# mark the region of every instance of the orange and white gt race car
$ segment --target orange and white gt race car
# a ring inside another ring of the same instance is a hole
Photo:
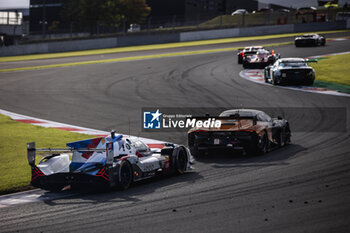
[[[210,150],[217,152],[222,149],[233,151],[240,151],[246,154],[254,155],[267,153],[270,149],[284,146],[291,142],[291,131],[288,121],[280,117],[276,118],[272,118],[263,111],[248,109],[233,109],[222,112],[218,117],[209,116],[221,121],[221,127],[197,127],[191,128],[188,132],[188,145],[193,156],[198,156]]]

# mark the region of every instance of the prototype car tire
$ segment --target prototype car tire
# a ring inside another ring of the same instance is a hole
[[[118,186],[121,190],[125,190],[129,188],[133,180],[133,173],[131,164],[127,161],[126,160],[122,161],[119,168],[118,177]]]

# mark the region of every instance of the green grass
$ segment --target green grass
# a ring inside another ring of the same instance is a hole
[[[262,12],[260,12],[253,14],[246,14],[244,20],[244,26],[243,23],[243,15],[236,15],[232,16],[230,15],[226,15],[218,16],[210,20],[200,24],[200,27],[209,26],[219,26],[229,27],[256,26],[273,25],[282,24],[301,23],[302,19],[301,17],[296,17],[295,14],[287,15],[283,13],[276,12],[270,14]],[[310,14],[308,21],[311,22],[312,20]]]
[[[37,66],[21,67],[4,69],[0,69],[0,73],[3,72],[21,71],[32,70],[45,69],[61,67],[66,67],[82,65],[97,64],[116,62],[130,61],[148,59],[159,58],[170,57],[181,56],[210,53],[219,52],[231,51],[235,51],[239,49],[239,47],[233,47],[229,48],[222,48],[214,49],[198,50],[192,51],[176,52],[160,54],[149,55],[137,56],[117,58],[97,60],[86,61],[67,63],[52,64],[48,65]],[[284,42],[282,43],[276,43],[263,45],[261,46],[267,47],[284,45],[288,44],[292,44],[294,42]]]
[[[297,16],[296,11],[292,11],[287,14],[281,12],[275,11],[273,12],[264,12],[250,13],[245,15],[244,24],[245,27],[250,26],[275,25],[280,24],[293,24],[302,23],[302,15]],[[233,15],[235,16],[227,15],[223,15],[221,16],[217,16],[212,19],[202,23],[199,26],[200,28],[205,27],[220,27],[218,26],[225,27],[243,27],[243,15]],[[333,8],[331,9],[320,9],[316,10],[317,14],[324,14],[328,15],[330,21],[335,21],[337,12],[350,11],[342,8]],[[303,17],[308,22],[313,22],[313,14],[304,14]]]
[[[138,51],[155,50],[172,48],[176,48],[217,44],[232,43],[245,41],[262,40],[266,40],[270,39],[291,37],[296,36],[303,33],[287,33],[285,34],[268,35],[260,36],[238,37],[230,38],[214,39],[195,41],[182,42],[170,43],[146,45],[133,46],[112,48],[102,49],[97,49],[78,51],[69,52],[53,53],[44,54],[22,55],[16,56],[0,57],[0,62],[9,62],[22,61],[42,59],[61,58],[77,56],[84,56],[101,54],[105,54]],[[314,33],[323,34],[344,32],[348,32],[350,30],[336,30],[334,31],[324,31],[316,32]]]
[[[14,121],[8,117],[0,114],[0,194],[8,193],[23,190],[30,189],[31,170],[27,160],[26,143],[35,141],[37,147],[66,147],[67,142],[92,138],[92,136],[90,135],[79,134],[51,128],[45,128]]]
[[[337,83],[327,82],[325,81],[315,80],[314,85],[316,87],[327,89],[334,90],[340,91],[338,92],[349,93],[350,95],[350,87],[349,85],[335,84]]]
[[[316,75],[316,79],[315,86],[338,90],[344,92],[350,93],[350,54],[343,54],[339,55],[326,56],[326,59],[321,59],[316,63],[309,63],[315,69]]]

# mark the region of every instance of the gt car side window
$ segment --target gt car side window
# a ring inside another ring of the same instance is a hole
[[[264,114],[266,118],[267,121],[272,121],[272,119],[269,115],[265,114]]]
[[[267,114],[263,113],[259,113],[258,116],[258,120],[261,121],[267,122],[271,121],[271,116],[270,118]]]
[[[260,121],[264,121],[263,117],[262,116],[260,112],[257,116],[257,120]]]

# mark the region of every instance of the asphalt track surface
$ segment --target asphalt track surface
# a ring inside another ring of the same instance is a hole
[[[126,191],[113,191],[105,193],[87,193],[61,199],[21,204],[0,209],[0,232],[7,232],[205,232],[350,232],[350,151],[349,124],[344,125],[344,130],[323,130],[319,133],[317,128],[327,126],[327,119],[320,118],[313,120],[315,130],[310,130],[310,122],[304,114],[297,112],[293,118],[308,130],[295,132],[292,137],[292,144],[263,156],[253,157],[228,156],[217,153],[197,159],[194,170],[184,175],[151,180],[137,184]],[[301,92],[253,83],[238,76],[242,68],[237,63],[235,51],[197,55],[114,63],[110,63],[5,73],[0,74],[0,109],[59,122],[104,130],[116,129],[122,133],[181,143],[186,143],[186,135],[182,133],[141,133],[141,107],[222,107],[226,108],[247,107],[269,107],[279,109],[289,107],[312,108],[322,113],[324,107],[337,107],[346,108],[346,121],[350,113],[350,98]],[[292,45],[279,46],[274,49],[285,57],[295,56],[302,57],[350,51],[350,41],[329,42],[326,47],[296,48]]]

